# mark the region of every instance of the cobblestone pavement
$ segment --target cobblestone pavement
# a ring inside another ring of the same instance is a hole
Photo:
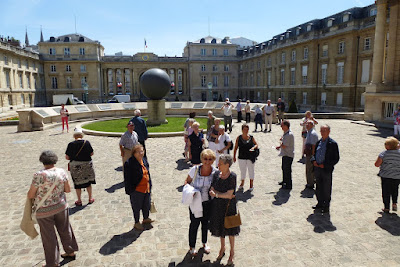
[[[355,124],[347,120],[320,120],[320,124],[329,123],[332,129],[331,135],[339,144],[341,159],[334,172],[331,215],[314,214],[311,206],[316,204],[315,196],[303,190],[305,185],[305,165],[298,163],[301,147],[299,120],[292,120],[292,129],[295,135],[296,153],[293,165],[293,191],[280,190],[277,184],[281,179],[281,160],[272,146],[277,145],[282,132],[279,126],[274,125],[271,133],[252,133],[260,145],[261,153],[256,165],[255,191],[238,194],[242,223],[240,236],[236,238],[235,266],[400,266],[400,218],[395,214],[384,216],[378,212],[382,209],[380,181],[376,175],[378,170],[374,165],[375,158],[383,149],[384,138],[393,133],[389,130],[379,130],[373,127]],[[179,190],[188,172],[188,167],[182,160],[183,137],[156,138],[146,141],[153,182],[153,195],[158,211],[152,218],[156,219],[153,229],[139,233],[133,230],[133,218],[128,196],[124,192],[118,145],[119,138],[86,136],[95,150],[93,158],[97,176],[94,188],[95,204],[77,209],[74,204],[76,197],[74,192],[67,195],[70,207],[71,221],[80,249],[76,260],[68,263],[64,266],[213,266],[219,250],[219,239],[209,236],[209,243],[212,249],[210,255],[200,255],[192,261],[187,260],[189,216],[188,208],[180,203],[181,197]],[[38,159],[40,152],[45,149],[54,150],[59,156],[58,167],[66,168],[67,162],[64,157],[66,146],[72,139],[72,134],[61,134],[58,127],[39,132],[16,133],[16,126],[0,127],[1,166],[0,207],[0,266],[36,266],[45,262],[40,237],[30,240],[19,228],[26,195],[34,172],[42,167]],[[237,123],[231,136],[235,138],[241,131]],[[234,164],[232,170],[239,174],[238,164]],[[246,179],[245,190],[250,185]],[[201,246],[199,234],[197,246]],[[226,265],[227,256],[221,262]],[[87,195],[82,199],[87,203]]]

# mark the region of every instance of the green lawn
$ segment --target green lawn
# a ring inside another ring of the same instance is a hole
[[[82,127],[89,130],[99,131],[110,132],[123,132],[127,131],[126,126],[130,119],[118,119],[114,120],[102,121],[87,124]],[[163,124],[159,126],[148,127],[148,132],[152,133],[157,132],[179,132],[184,130],[183,126],[187,118],[188,117],[167,117],[168,124]],[[207,129],[207,118],[196,118],[196,121],[200,123],[200,128]]]

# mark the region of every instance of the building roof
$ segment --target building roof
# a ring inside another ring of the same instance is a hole
[[[97,41],[95,41],[83,35],[75,33],[71,33],[73,34],[68,34],[56,37],[53,36],[49,39],[44,42],[69,42],[74,43],[78,42],[95,43],[100,43]]]
[[[232,44],[232,43],[228,37],[223,38],[223,39],[211,36],[207,36],[193,42],[194,43],[200,43],[217,44]]]

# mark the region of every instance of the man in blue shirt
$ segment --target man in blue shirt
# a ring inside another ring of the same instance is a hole
[[[140,117],[141,116],[141,112],[138,108],[134,113],[135,117],[133,117],[130,121],[131,123],[132,121],[135,126],[135,132],[136,132],[138,136],[138,140],[140,144],[142,144],[146,155],[145,139],[146,141],[148,137],[148,132],[145,120]]]
[[[334,165],[338,163],[340,157],[337,143],[329,137],[330,131],[330,126],[326,125],[322,125],[320,130],[322,138],[316,143],[315,147],[315,151],[311,160],[314,166],[314,173],[316,181],[316,196],[318,201],[317,205],[313,206],[313,209],[320,209],[322,213],[329,213],[331,197],[332,187],[332,174],[334,169]]]

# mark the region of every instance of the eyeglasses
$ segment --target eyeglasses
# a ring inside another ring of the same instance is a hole
[[[203,160],[208,161],[213,161],[215,159],[211,158],[203,158]]]

